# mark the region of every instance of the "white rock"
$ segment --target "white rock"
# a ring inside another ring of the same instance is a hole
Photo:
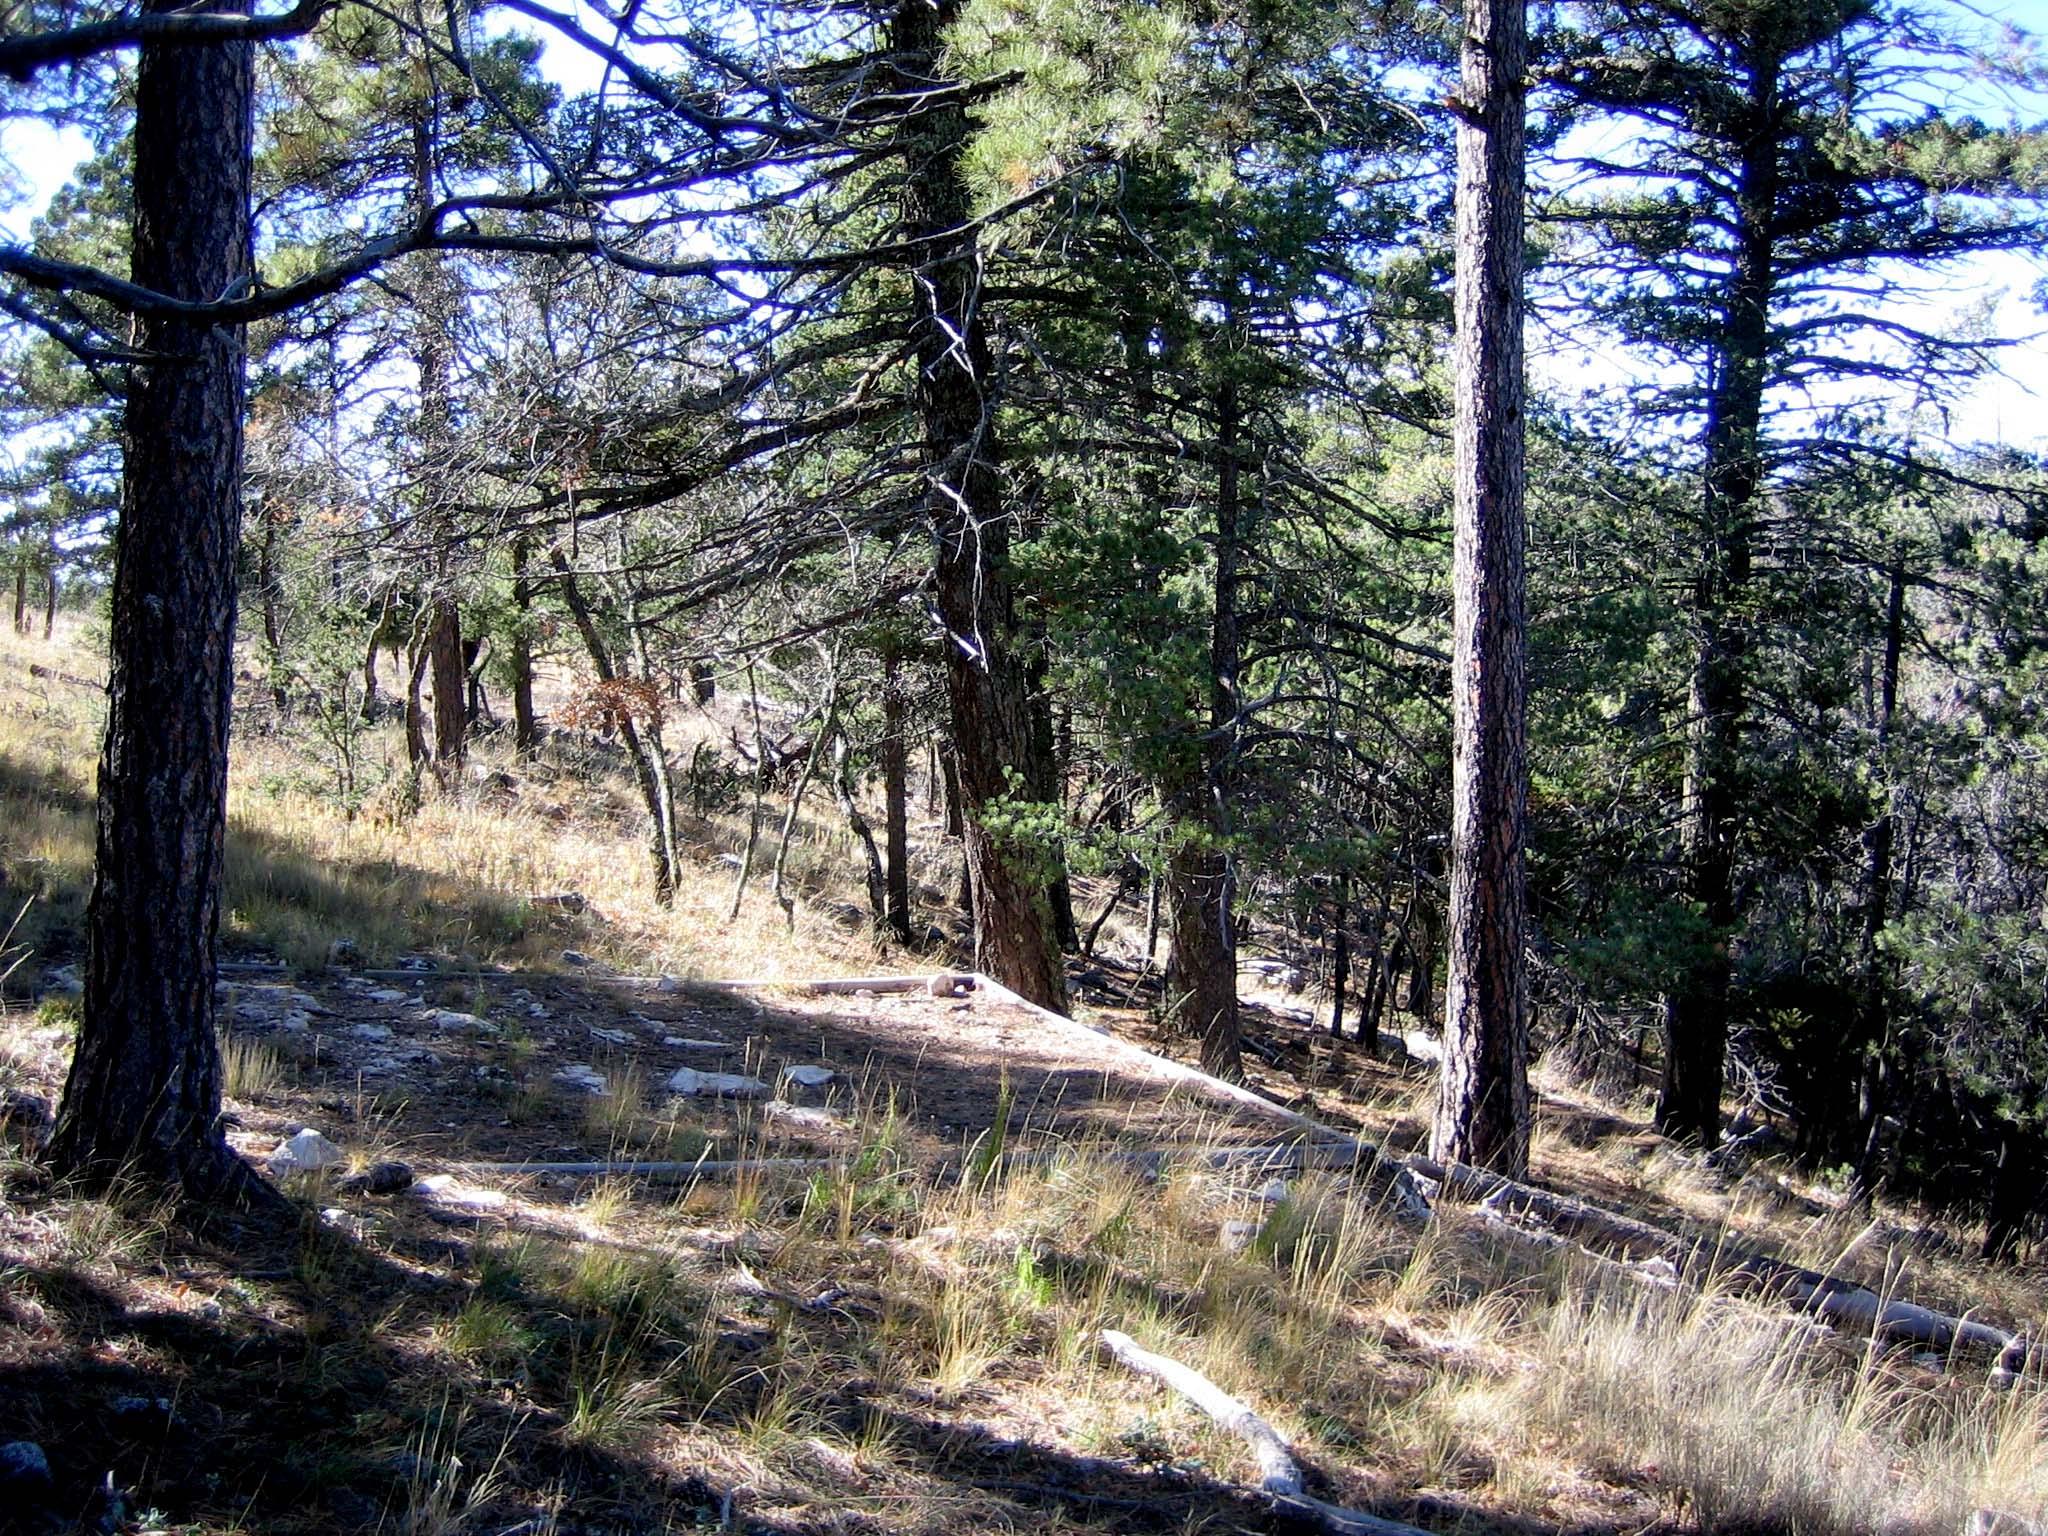
[[[387,1004],[397,1004],[406,1002],[408,995],[403,989],[388,987],[378,987],[367,993],[370,1001]]]
[[[436,1204],[478,1210],[498,1209],[508,1204],[508,1197],[500,1191],[476,1189],[463,1186],[451,1175],[442,1174],[422,1178],[413,1185],[412,1192],[416,1197]]]
[[[429,1008],[421,1011],[417,1016],[421,1021],[444,1031],[489,1034],[498,1034],[497,1026],[478,1015],[445,1008]]]
[[[553,1075],[553,1080],[561,1085],[597,1096],[604,1096],[609,1092],[603,1075],[587,1064],[572,1064],[557,1070]]]
[[[744,1075],[715,1072],[702,1072],[685,1067],[677,1069],[667,1082],[669,1092],[688,1097],[709,1096],[753,1099],[767,1092],[767,1085],[759,1079]]]
[[[817,1065],[792,1065],[784,1068],[781,1075],[783,1080],[805,1088],[819,1088],[831,1084],[837,1076],[832,1069]]]
[[[628,1031],[598,1028],[592,1025],[589,1033],[596,1039],[603,1042],[620,1045],[627,1045],[633,1043],[635,1037]]]
[[[656,983],[656,991],[666,993],[673,993],[681,990],[681,983],[678,978],[668,975],[662,975]]]
[[[346,1153],[314,1128],[305,1127],[281,1143],[270,1155],[269,1163],[273,1173],[280,1175],[317,1170],[346,1160]]]
[[[1279,1178],[1272,1178],[1259,1190],[1257,1198],[1266,1204],[1276,1204],[1289,1200],[1291,1193],[1290,1186],[1286,1180]]]
[[[762,1105],[762,1114],[771,1119],[809,1129],[833,1130],[845,1128],[848,1124],[845,1118],[828,1109],[812,1106],[799,1106],[777,1099]]]
[[[685,1049],[727,1050],[731,1048],[730,1043],[722,1040],[702,1039],[674,1036],[665,1036],[662,1044],[671,1047]]]

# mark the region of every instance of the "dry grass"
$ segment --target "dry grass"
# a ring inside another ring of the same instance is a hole
[[[1342,1178],[1141,1177],[1112,1145],[1053,1145],[1011,1125],[1008,1100],[946,1178],[910,1165],[903,1109],[878,1082],[849,1104],[859,1144],[815,1178],[758,1172],[665,1192],[623,1182],[515,1192],[514,1215],[450,1230],[403,1203],[322,1192],[351,1226],[312,1216],[290,1252],[260,1258],[186,1241],[160,1210],[39,1186],[17,1135],[0,1149],[0,1359],[90,1382],[190,1393],[204,1443],[104,1455],[141,1479],[194,1459],[215,1483],[166,1481],[189,1533],[735,1528],[742,1519],[816,1531],[1223,1531],[1258,1527],[1245,1447],[1097,1352],[1099,1331],[1116,1327],[1204,1372],[1267,1416],[1326,1478],[1325,1496],[1441,1527],[1526,1522],[1538,1529],[1948,1535],[1979,1504],[2038,1518],[2048,1497],[2042,1384],[1990,1392],[1977,1362],[1935,1363],[1816,1339],[1757,1307],[1710,1295],[1652,1293],[1508,1250],[1451,1211],[1421,1229],[1396,1222]],[[763,889],[727,924],[736,816],[699,826],[704,864],[668,912],[649,901],[630,785],[482,758],[470,787],[401,815],[388,794],[351,819],[334,814],[289,738],[249,740],[234,764],[231,907],[238,936],[310,965],[346,936],[372,961],[416,950],[471,964],[555,965],[570,945],[626,970],[788,976],[875,966],[868,940],[830,909],[855,896],[833,827],[806,823],[792,865],[815,894],[791,936]],[[1734,1182],[1648,1148],[1623,1107],[1568,1103],[1575,1132],[1546,1131],[1538,1156],[1551,1178],[1647,1216],[1723,1233],[1954,1307],[1986,1297],[2005,1318],[2042,1314],[2037,1276],[1974,1265],[1902,1212],[1874,1231],[1766,1169]],[[0,635],[0,863],[10,888],[38,893],[24,932],[55,959],[75,929],[91,848],[83,796],[96,708],[87,689],[22,681],[38,645]],[[585,1132],[616,1150],[686,1157],[707,1145],[702,1129],[651,1105],[637,1066],[603,1061],[612,1094],[585,1107]],[[61,1070],[64,1020],[0,1019],[0,1087],[53,1094]],[[229,1094],[298,1114],[307,1094],[273,1049],[227,1039]],[[511,1122],[542,1089],[511,1025],[496,1041],[507,1087],[475,1112]],[[1427,1085],[1377,1082],[1374,1123],[1414,1117]],[[357,1093],[351,1141],[391,1152],[375,1102]],[[1318,1059],[1312,1092],[1347,1097],[1358,1087],[1335,1055]],[[22,1433],[63,1434],[62,1402],[41,1399]],[[570,889],[596,910],[567,918],[530,898]],[[486,793],[484,772],[510,772],[515,793]],[[144,1334],[121,1318],[186,1319]]]

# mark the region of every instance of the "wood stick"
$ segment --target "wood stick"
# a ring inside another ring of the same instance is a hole
[[[1305,1493],[1301,1471],[1286,1440],[1245,1403],[1223,1391],[1202,1374],[1163,1355],[1144,1350],[1130,1336],[1115,1330],[1103,1330],[1099,1337],[1103,1348],[1118,1362],[1184,1396],[1215,1423],[1245,1439],[1260,1467],[1262,1490],[1273,1497],[1277,1503],[1338,1536],[1430,1536],[1419,1528],[1321,1501]]]

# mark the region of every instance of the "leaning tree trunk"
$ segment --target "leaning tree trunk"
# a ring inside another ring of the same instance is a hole
[[[123,496],[115,559],[107,723],[99,775],[95,878],[87,912],[83,1018],[48,1156],[57,1172],[98,1184],[128,1175],[200,1200],[253,1192],[257,1181],[224,1142],[219,1121],[221,1076],[215,1033],[216,940],[223,878],[243,446],[244,340],[242,329],[163,319],[143,323],[138,344],[149,360],[131,368],[125,405]],[[205,302],[243,289],[249,278],[253,48],[247,43],[144,45],[135,82],[133,280],[186,301]],[[180,12],[183,0],[146,0],[150,14]]]
[[[1762,482],[1761,428],[1774,275],[1772,227],[1778,195],[1776,70],[1760,66],[1751,76],[1737,192],[1738,244],[1719,340],[1718,376],[1708,401],[1699,561],[1693,592],[1695,651],[1690,691],[1681,839],[1682,892],[1705,921],[1708,935],[1665,1004],[1665,1070],[1654,1120],[1664,1133],[1711,1147],[1718,1141],[1731,979],[1729,944],[1736,926],[1735,848],[1740,822],[1740,749],[1749,625],[1741,610],[1751,568],[1753,503]]]
[[[911,148],[901,196],[902,234],[914,246],[912,335],[917,365],[917,408],[922,425],[926,512],[936,537],[935,586],[944,643],[978,968],[1033,1003],[1064,1012],[1066,1005],[1064,974],[1047,895],[1063,863],[1057,850],[1030,846],[991,827],[992,814],[1030,780],[1032,725],[1009,567],[1010,529],[997,470],[992,358],[981,300],[982,273],[963,158],[970,126],[956,86],[938,74],[944,32],[958,12],[957,0],[901,0],[891,20],[891,42],[907,99],[919,103],[907,115],[906,132]]]
[[[1448,975],[1441,1080],[1431,1139],[1432,1155],[1519,1175],[1527,1166],[1530,1126],[1524,936],[1524,829],[1526,816],[1522,271],[1526,25],[1523,0],[1468,0],[1463,48],[1457,179],[1453,729],[1454,733]]]

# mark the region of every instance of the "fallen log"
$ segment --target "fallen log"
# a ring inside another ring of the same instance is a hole
[[[1941,1350],[1964,1348],[1994,1356],[1990,1377],[1993,1385],[2011,1385],[2024,1370],[2031,1348],[2030,1338],[1970,1318],[1953,1316],[1913,1303],[1885,1298],[1856,1282],[1810,1269],[1720,1240],[1686,1239],[1634,1219],[1463,1164],[1442,1165],[1422,1156],[1406,1158],[1406,1166],[1448,1195],[1498,1211],[1531,1217],[1553,1232],[1637,1259],[1663,1258],[1674,1264],[1679,1274],[1696,1283],[1710,1281],[1794,1307],[1840,1329]]]
[[[1102,1347],[1126,1368],[1154,1380],[1189,1400],[1215,1423],[1246,1441],[1260,1469],[1262,1490],[1280,1506],[1338,1536],[1430,1536],[1420,1528],[1322,1501],[1306,1494],[1301,1471],[1286,1440],[1245,1403],[1222,1390],[1202,1374],[1168,1357],[1144,1350],[1131,1337],[1116,1330],[1103,1330],[1099,1337]]]

